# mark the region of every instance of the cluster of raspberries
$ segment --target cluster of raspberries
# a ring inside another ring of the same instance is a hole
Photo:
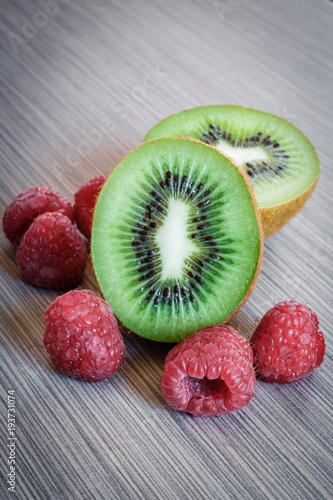
[[[80,232],[89,239],[91,235],[92,217],[94,208],[99,191],[107,177],[101,176],[90,180],[81,187],[75,194],[75,201],[74,206],[60,193],[51,188],[41,187],[33,187],[20,194],[7,208],[2,219],[5,236],[17,249],[18,268],[23,278],[32,284],[38,286],[60,288],[69,288],[78,282],[84,273],[88,258],[86,247]]]
[[[231,326],[217,325],[196,332],[171,349],[165,360],[161,383],[164,400],[174,409],[188,412],[195,416],[208,417],[223,415],[240,410],[248,404],[253,396],[256,382],[255,375],[268,382],[290,383],[304,378],[322,363],[325,350],[324,338],[319,328],[317,317],[308,307],[294,301],[286,301],[278,304],[265,314],[258,326],[250,343]],[[45,311],[45,322],[44,345],[58,369],[72,376],[92,381],[102,380],[113,375],[123,363],[125,355],[125,347],[112,310],[107,303],[88,290],[74,290],[56,299]]]
[[[301,380],[314,371],[323,361],[325,350],[325,344],[323,335],[319,328],[317,316],[310,308],[295,301],[285,301],[277,304],[263,316],[249,344],[236,330],[229,326],[215,326],[198,331],[175,347],[167,354],[162,377],[162,389],[165,401],[175,409],[189,412],[196,416],[216,416],[239,410],[249,403],[254,393],[255,385],[255,372],[261,380],[286,384]]]

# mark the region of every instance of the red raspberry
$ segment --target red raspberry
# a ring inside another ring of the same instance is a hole
[[[88,258],[85,245],[81,236],[68,217],[58,212],[48,212],[37,217],[23,236],[17,251],[18,266],[23,278],[37,286],[60,288],[67,288],[77,283],[84,273]]]
[[[123,363],[125,355],[125,346],[114,315],[108,303],[89,290],[73,290],[57,298],[46,310],[44,315],[46,326],[43,339],[44,345],[56,367],[61,371],[73,377],[85,379],[94,382],[113,376]]]
[[[22,193],[17,197],[13,201],[7,208],[3,217],[3,228],[5,235],[12,244],[18,246],[23,235],[37,216],[47,212],[60,212],[74,221],[73,208],[69,201],[60,193],[50,188],[42,187],[32,187]]]
[[[325,351],[325,344],[323,335],[319,328],[319,324],[316,314],[307,307],[296,301],[285,301],[277,304],[263,316],[251,340],[253,348],[257,374],[260,379],[270,382],[289,383],[303,379],[322,363]]]
[[[253,395],[255,387],[255,376],[252,350],[249,344],[236,330],[229,326],[219,325],[200,330],[181,342],[170,351],[166,358],[161,382],[164,399],[170,406],[177,410],[186,411],[196,416],[209,417],[227,414],[241,409],[248,404]]]
[[[103,176],[99,176],[88,181],[75,193],[74,214],[75,221],[79,229],[87,238],[91,237],[92,222],[94,210],[98,195],[107,177]]]

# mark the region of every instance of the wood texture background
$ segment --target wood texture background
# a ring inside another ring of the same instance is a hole
[[[8,388],[16,390],[17,420],[17,468],[16,497],[20,499],[332,499],[332,147],[332,93],[333,3],[323,0],[215,0],[200,1],[106,0],[2,0],[0,4],[1,52],[1,214],[16,195],[34,185],[51,185],[72,200],[76,189],[90,177],[109,172],[126,153],[141,142],[147,130],[166,115],[197,105],[234,103],[268,111],[289,119],[309,137],[319,153],[322,168],[318,186],[303,212],[278,233],[266,240],[263,270],[253,296],[230,323],[249,339],[263,313],[279,300],[295,298],[316,310],[328,347],[323,365],[304,381],[288,386],[258,382],[254,399],[245,410],[225,417],[202,419],[174,411],[164,405],[160,387],[160,377],[169,345],[155,343],[123,331],[128,352],[123,368],[110,380],[96,384],[70,379],[56,371],[42,345],[44,322],[42,313],[59,292],[27,285],[19,278],[14,250],[1,234],[1,347],[1,471],[0,498],[13,496],[7,489],[6,409]],[[90,266],[79,286],[99,290]]]

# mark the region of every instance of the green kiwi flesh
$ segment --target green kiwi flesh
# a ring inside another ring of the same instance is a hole
[[[315,149],[309,141],[297,128],[287,121],[274,115],[264,112],[233,105],[216,105],[193,108],[170,116],[161,121],[146,134],[145,141],[161,137],[181,136],[194,138],[212,145],[222,152],[230,157],[246,172],[250,179],[259,209],[268,209],[262,213],[269,213],[269,208],[283,205],[284,214],[274,211],[274,217],[282,217],[285,224],[288,220],[288,210],[291,216],[295,215],[295,207],[299,208],[300,203],[295,200],[305,192],[311,193],[319,174],[319,161]],[[272,228],[264,228],[265,233],[272,234]],[[295,203],[285,206],[294,199]]]
[[[97,279],[103,294],[118,318],[127,328],[144,337],[160,341],[171,342],[179,341],[199,329],[223,322],[244,302],[251,292],[260,272],[263,248],[261,227],[252,191],[246,177],[234,163],[215,149],[198,141],[181,138],[152,140],[140,146],[126,156],[111,173],[100,192],[94,213],[91,244],[92,261]]]

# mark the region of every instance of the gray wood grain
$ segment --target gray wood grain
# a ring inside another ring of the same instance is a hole
[[[266,240],[263,270],[253,295],[231,323],[249,339],[263,313],[279,300],[294,298],[310,305],[317,313],[328,347],[323,365],[304,381],[288,386],[258,383],[254,399],[244,411],[224,417],[202,420],[172,410],[164,404],[160,388],[160,378],[169,345],[150,342],[124,330],[127,354],[123,368],[110,380],[95,384],[70,379],[56,371],[42,345],[44,308],[59,294],[55,290],[30,287],[19,279],[14,250],[1,234],[0,264],[1,268],[1,434],[1,498],[11,498],[7,488],[6,414],[8,389],[16,390],[17,426],[17,499],[294,499],[332,499],[332,209],[332,89],[333,5],[325,0],[237,0],[180,1],[60,0],[0,1],[1,56],[1,212],[19,192],[34,185],[50,185],[72,199],[77,188],[90,177],[111,171],[121,157],[141,142],[148,129],[169,114],[197,105],[235,103],[271,112],[289,119],[309,137],[319,153],[322,168],[318,186],[304,210],[277,234]],[[90,266],[79,286],[99,290]]]

